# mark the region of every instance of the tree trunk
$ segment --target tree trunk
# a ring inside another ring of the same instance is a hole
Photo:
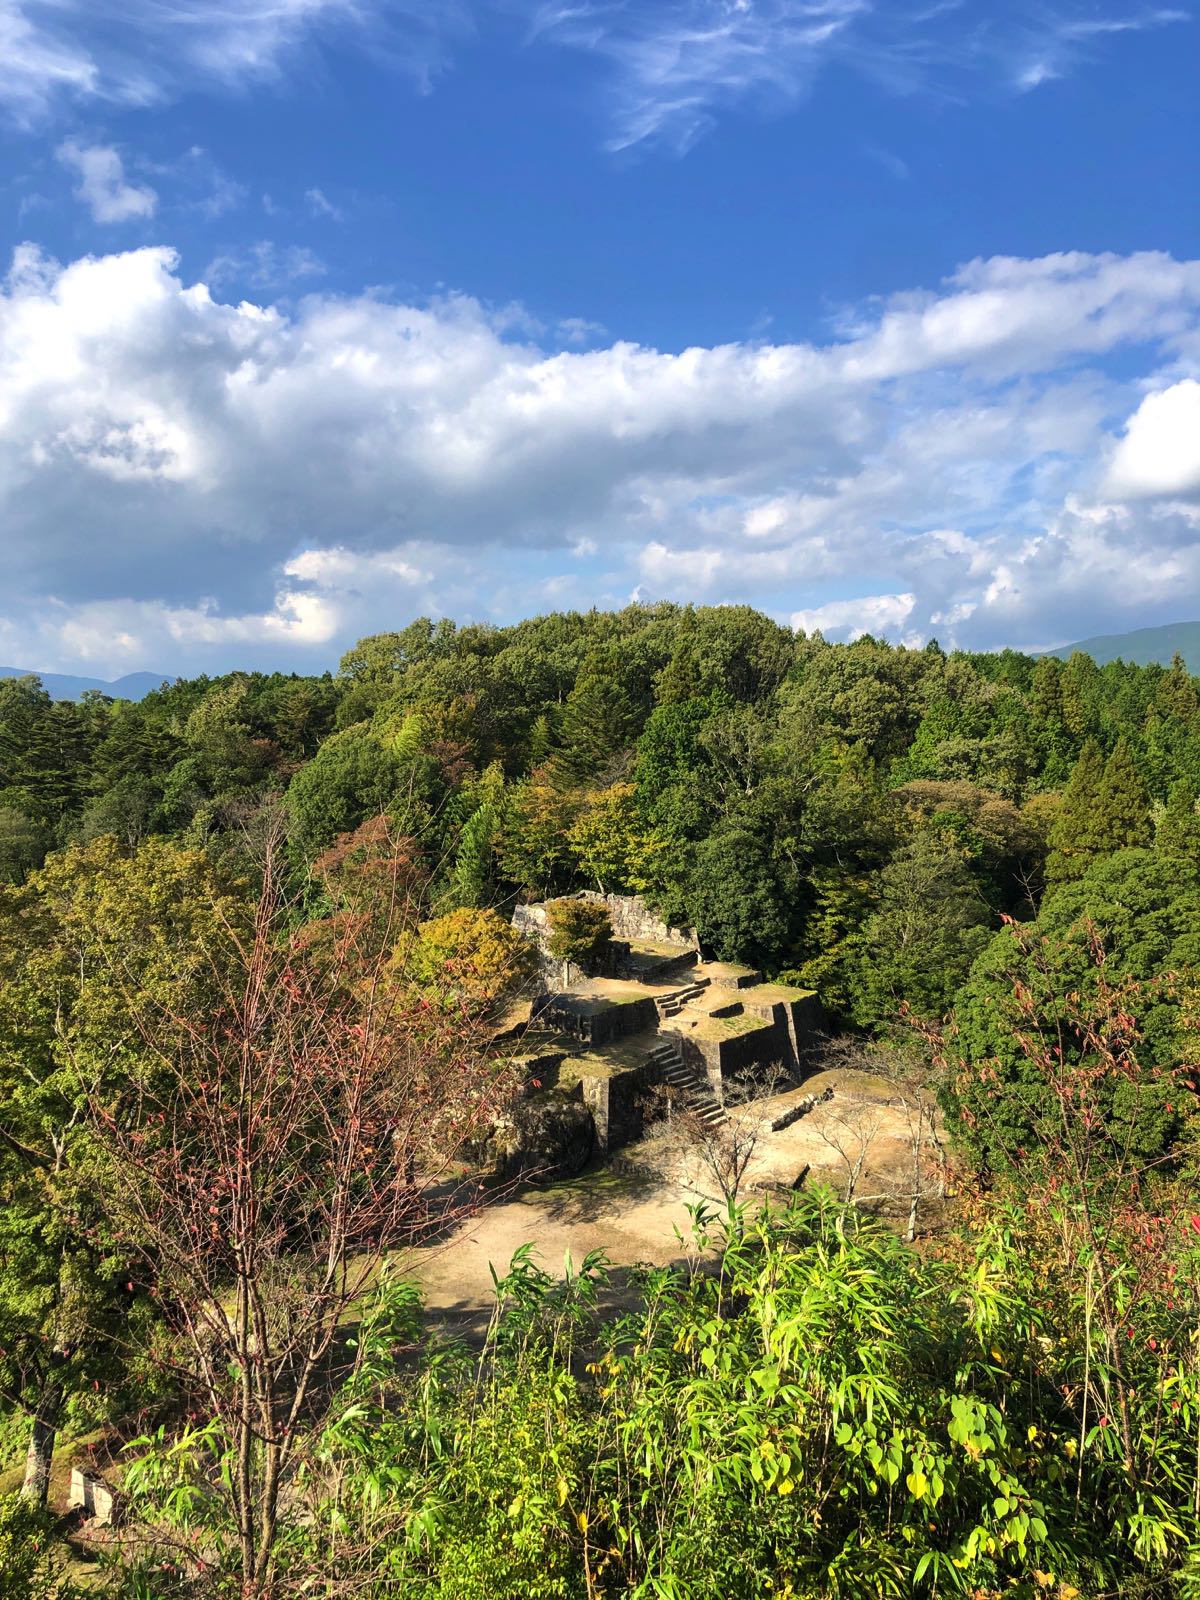
[[[25,1474],[21,1493],[22,1497],[43,1505],[47,1502],[53,1454],[63,1395],[63,1385],[60,1377],[52,1376],[46,1381],[34,1412],[31,1436],[27,1453]]]

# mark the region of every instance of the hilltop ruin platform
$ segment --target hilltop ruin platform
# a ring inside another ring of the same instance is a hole
[[[655,1091],[715,1122],[721,1120],[726,1099],[804,1081],[816,1041],[825,1031],[825,1018],[815,992],[767,982],[751,967],[702,959],[693,931],[666,927],[636,897],[606,897],[613,926],[637,935],[620,945],[616,959],[620,974],[592,978],[547,957],[548,921],[544,906],[520,906],[513,923],[540,945],[543,988],[534,1003],[528,1044],[536,1047],[519,1058],[540,1091],[581,1099],[592,1116],[598,1153],[605,1155],[641,1136],[655,1111]]]

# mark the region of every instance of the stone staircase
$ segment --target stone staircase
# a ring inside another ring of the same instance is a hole
[[[688,1065],[684,1060],[681,1039],[677,1034],[667,1033],[649,1053],[649,1057],[660,1069],[662,1082],[674,1092],[676,1104],[711,1128],[718,1128],[726,1122],[726,1114],[720,1103],[713,1095],[706,1075],[700,1068]]]
[[[697,979],[688,985],[667,995],[654,998],[660,1026],[666,1021],[677,1016],[686,1005],[700,996],[704,989],[709,986],[710,981],[706,976]]]

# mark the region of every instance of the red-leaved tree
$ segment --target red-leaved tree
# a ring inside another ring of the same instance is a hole
[[[334,910],[320,939],[299,931],[281,892],[278,840],[269,843],[256,916],[218,1006],[200,1017],[145,1012],[140,1019],[151,1062],[120,1103],[96,1103],[93,1113],[106,1164],[102,1187],[115,1226],[138,1258],[174,1332],[179,1376],[208,1420],[208,1439],[219,1457],[205,1489],[225,1502],[230,1549],[246,1597],[274,1593],[277,1543],[300,1440],[319,1420],[336,1368],[339,1333],[388,1254],[439,1229],[477,1204],[478,1186],[462,1176],[457,1153],[489,1121],[510,1092],[506,1072],[489,1056],[485,1027],[464,1008],[432,1004],[387,961],[419,914],[420,898],[411,856],[378,827],[364,846],[373,860],[370,901]],[[209,1559],[221,1552],[210,1536],[205,1546]]]

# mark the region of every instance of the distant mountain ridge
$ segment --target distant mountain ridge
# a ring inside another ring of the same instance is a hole
[[[1073,652],[1083,652],[1090,656],[1100,665],[1118,659],[1137,665],[1161,664],[1167,666],[1178,651],[1191,674],[1200,674],[1200,620],[1139,629],[1120,634],[1097,636],[1038,653],[1067,660]]]
[[[0,678],[35,676],[40,680],[47,693],[55,700],[77,700],[88,690],[98,690],[109,697],[137,701],[169,680],[165,675],[148,672],[139,672],[125,675],[116,680],[108,681],[73,675],[41,672],[34,672],[29,669],[0,667]]]

